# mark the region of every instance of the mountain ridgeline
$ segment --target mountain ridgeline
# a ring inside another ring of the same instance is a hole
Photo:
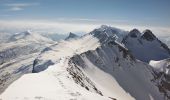
[[[148,29],[142,32],[137,29],[135,29],[128,31],[104,25],[80,37],[73,33],[70,33],[68,37],[63,41],[55,42],[44,37],[35,35],[30,38],[30,32],[20,35],[16,34],[16,36],[11,38],[12,41],[7,43],[15,43],[15,41],[24,41],[27,43],[39,45],[44,47],[32,53],[28,50],[29,53],[24,53],[9,59],[4,58],[7,56],[0,56],[0,57],[5,59],[1,64],[0,71],[7,70],[11,66],[15,64],[19,66],[12,69],[14,70],[8,71],[9,75],[4,79],[3,74],[1,77],[2,83],[7,85],[12,84],[1,94],[0,98],[7,100],[12,100],[16,98],[20,100],[24,98],[31,100],[35,99],[39,97],[46,100],[50,99],[55,100],[58,98],[66,100],[73,99],[82,100],[80,99],[90,100],[94,100],[94,97],[97,100],[169,100],[170,96],[169,79],[170,79],[169,70],[170,69],[169,64],[170,50],[167,45],[162,42]],[[17,57],[24,58],[31,55],[36,54],[29,60],[29,64],[26,59],[22,60]],[[10,78],[18,75],[22,77],[15,81],[13,81],[17,78]],[[31,61],[31,65],[26,67],[20,66],[25,63],[25,65],[30,64]],[[18,58],[14,64],[12,61],[16,58]],[[9,64],[6,62],[4,62],[8,60],[12,63]],[[0,54],[6,55],[5,51]],[[21,64],[17,62],[17,61],[24,62]],[[11,56],[8,53],[8,58]],[[44,45],[41,44],[43,40]],[[15,72],[17,74],[11,74]],[[31,74],[25,74],[26,72]],[[23,49],[21,50],[28,51]],[[25,91],[29,91],[29,93]]]

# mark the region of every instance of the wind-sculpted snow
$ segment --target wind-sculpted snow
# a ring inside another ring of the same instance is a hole
[[[87,35],[83,37],[75,40],[73,39],[74,40],[65,41],[61,41],[56,44],[51,46],[49,51],[48,48],[46,51],[41,53],[39,57],[37,59],[37,63],[34,65],[33,72],[39,72],[44,70],[49,67],[48,66],[44,66],[47,65],[46,62],[50,61],[50,64],[48,65],[52,65],[51,64],[56,62],[60,59],[64,57],[70,56],[70,57],[76,54],[79,54],[89,50],[93,50],[97,48],[100,44],[98,41],[99,40],[95,38],[91,35]],[[42,69],[40,67],[41,65]]]

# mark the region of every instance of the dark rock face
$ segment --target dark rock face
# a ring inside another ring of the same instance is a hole
[[[170,50],[167,45],[159,40],[158,40],[160,43],[162,48],[163,48],[168,51],[169,55],[170,54]]]
[[[106,41],[108,37],[107,34],[104,33],[104,32],[97,29],[96,29],[93,31],[89,33],[91,34],[95,37],[98,38],[101,43],[105,41],[105,39]]]
[[[88,34],[90,34],[99,39],[99,41],[102,45],[104,43],[109,39],[107,38],[112,38],[113,40],[122,41],[123,37],[127,34],[127,32],[123,30],[117,28],[104,25],[103,24],[100,28],[96,29],[95,29]]]
[[[146,30],[142,33],[144,33],[142,36],[142,38],[148,40],[148,41],[152,41],[157,38],[156,37],[150,30]]]
[[[164,94],[165,98],[167,98],[167,100],[169,100],[170,98],[170,93],[169,95],[170,87],[170,75],[166,75],[166,74],[162,72],[158,73],[155,72],[154,75],[155,73],[155,77],[153,81],[154,81],[159,89],[160,92]]]
[[[51,60],[45,61],[41,61],[37,59],[35,59],[33,64],[33,68],[32,73],[37,73],[43,71],[49,67],[49,66],[54,64]]]
[[[77,56],[73,57],[72,57],[69,62],[68,65],[69,63],[69,68],[68,66],[67,70],[72,77],[75,82],[76,83],[80,85],[85,88],[85,89],[89,91],[93,91],[97,93],[102,96],[103,96],[102,92],[96,88],[94,83],[82,72],[80,68],[76,65],[78,61],[76,59]]]
[[[135,38],[141,35],[140,31],[136,29],[134,29],[130,31],[129,34],[132,38]]]

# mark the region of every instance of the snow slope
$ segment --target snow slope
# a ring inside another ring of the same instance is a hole
[[[108,98],[95,93],[90,92],[78,85],[71,79],[71,75],[66,71],[67,65],[65,67],[65,64],[67,64],[67,60],[65,59],[61,59],[58,63],[52,66],[51,66],[45,71],[39,73],[29,74],[23,76],[18,80],[13,83],[1,96],[0,98],[4,100],[26,100],[24,99],[31,100],[36,100],[40,99],[45,100],[94,100],[94,98],[97,100],[111,100]]]
[[[46,49],[44,53],[43,51],[40,56],[36,58],[34,65],[33,72],[39,72],[44,70],[50,65],[51,65],[57,61],[61,58],[63,57],[70,56],[70,57],[74,55],[75,54],[79,54],[89,50],[93,50],[99,46],[101,44],[97,41],[99,40],[95,38],[94,39],[92,35],[87,35],[87,36],[79,38],[80,39],[65,41],[61,41],[56,44],[51,46],[50,48],[49,46],[47,51]]]
[[[82,68],[85,72],[87,76],[91,77],[91,80],[95,83],[97,88],[105,95],[117,98],[119,100],[130,100],[134,99],[141,100],[153,100],[151,99],[158,100],[162,100],[163,98],[163,94],[161,94],[156,86],[150,81],[155,78],[152,74],[152,70],[150,70],[150,66],[142,62],[138,61],[137,61],[124,49],[114,42],[110,42],[107,44],[103,45],[95,50],[96,51],[89,51],[77,56],[73,57],[73,63]]]

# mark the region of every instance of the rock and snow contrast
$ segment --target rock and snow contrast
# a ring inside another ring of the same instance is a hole
[[[158,61],[151,60],[149,64],[152,66],[156,75],[155,78],[155,80],[154,80],[161,91],[162,92],[169,98],[170,98],[170,59],[168,59],[170,58]]]
[[[134,56],[138,59],[145,62],[149,62],[151,60],[160,60],[165,59],[170,57],[170,49],[155,36],[150,30],[146,30],[142,33],[137,30],[138,29],[133,29],[133,30],[129,32],[127,36],[123,39],[123,43]]]
[[[41,36],[34,36],[38,38],[22,38],[24,37],[17,34],[10,39],[13,40],[28,40],[24,46],[28,43],[35,45],[44,46],[36,52],[27,54],[25,53],[12,59],[3,60],[8,62],[2,62],[0,72],[10,71],[14,77],[18,77],[17,74],[23,75],[22,77],[15,81],[10,85],[9,84],[11,83],[5,82],[10,86],[0,95],[0,99],[5,100],[166,100],[170,99],[169,79],[169,58],[170,52],[169,48],[156,37],[151,31],[147,30],[142,33],[135,29],[130,32],[104,25],[103,24],[100,28],[96,29],[89,33],[83,36],[79,37],[72,33],[70,33],[68,39],[57,42],[57,43],[50,40]],[[21,66],[26,66],[28,62],[32,66],[23,67]],[[10,80],[11,77],[7,77],[5,80]],[[6,67],[3,67],[3,64],[6,64]],[[12,63],[13,60],[18,62]],[[19,43],[21,42],[12,41],[13,42]],[[18,66],[13,66],[18,63]],[[160,61],[153,61],[155,60],[162,60]],[[24,75],[22,74],[32,72]],[[24,36],[28,33],[32,32],[27,32]],[[31,56],[34,54],[36,56]],[[5,88],[2,84],[1,86]],[[39,44],[43,43],[43,45]],[[152,51],[154,48],[154,52]],[[28,56],[28,58],[24,58]],[[6,59],[5,57],[2,58]],[[7,63],[12,62],[9,64]]]

